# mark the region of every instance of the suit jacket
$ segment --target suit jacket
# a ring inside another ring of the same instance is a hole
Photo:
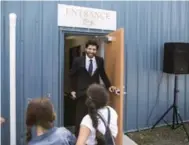
[[[70,74],[70,91],[75,91],[77,97],[85,96],[85,93],[89,85],[93,84],[94,83],[100,83],[100,76],[103,81],[107,89],[108,88],[112,85],[111,84],[108,78],[106,73],[105,72],[104,65],[104,61],[102,57],[97,56],[95,57],[97,65],[97,69],[95,71],[92,76],[89,73],[87,69],[86,71],[85,62],[86,56],[80,56],[82,57],[77,57],[73,62],[72,69],[71,67]]]

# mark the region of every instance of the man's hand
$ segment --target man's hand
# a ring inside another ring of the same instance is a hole
[[[109,91],[112,93],[116,91],[116,87],[115,86],[111,86],[110,88],[109,86]]]
[[[71,94],[72,99],[75,100],[76,98],[76,92],[74,91],[72,91]]]
[[[0,125],[5,122],[5,119],[1,117],[0,118]]]

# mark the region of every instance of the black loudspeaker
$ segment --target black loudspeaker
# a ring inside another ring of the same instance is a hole
[[[164,44],[164,53],[163,68],[163,72],[173,74],[189,74],[189,43],[179,43],[169,42]]]

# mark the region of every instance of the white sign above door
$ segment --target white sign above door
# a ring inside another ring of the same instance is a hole
[[[116,11],[105,10],[99,9],[90,8],[75,6],[60,4],[58,4],[58,26],[68,27],[87,28],[92,29],[111,30],[116,30],[117,26],[116,25],[117,21],[116,16]]]

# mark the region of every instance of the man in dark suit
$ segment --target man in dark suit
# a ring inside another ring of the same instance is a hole
[[[76,136],[78,136],[81,121],[83,118],[88,112],[87,106],[85,105],[86,95],[85,93],[89,85],[93,84],[94,83],[100,83],[100,76],[103,81],[106,87],[110,92],[114,92],[116,88],[113,86],[111,86],[111,84],[105,72],[104,65],[104,61],[102,57],[96,56],[99,45],[94,41],[88,41],[86,45],[85,52],[86,56],[77,57],[74,61],[72,67],[70,71],[70,80],[71,86],[70,84],[72,98],[77,100],[76,107]]]

